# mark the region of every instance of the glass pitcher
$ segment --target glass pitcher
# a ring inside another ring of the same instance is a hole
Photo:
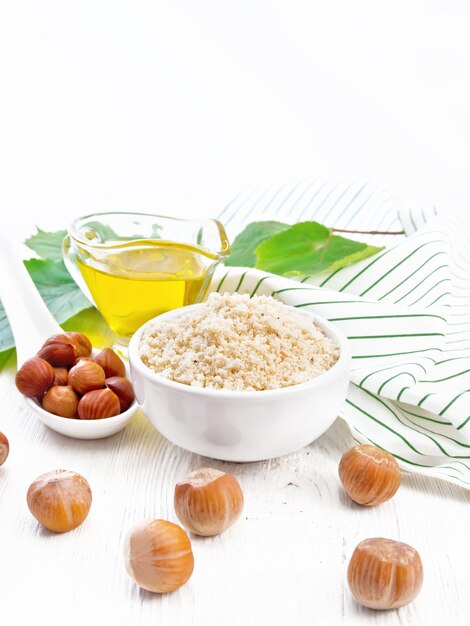
[[[117,347],[125,348],[135,330],[148,320],[166,311],[202,301],[206,295],[215,267],[229,255],[230,247],[224,227],[216,220],[191,220],[141,213],[98,213],[75,219],[68,228],[68,234],[63,243],[63,255],[65,264],[79,286],[101,313],[117,337]]]

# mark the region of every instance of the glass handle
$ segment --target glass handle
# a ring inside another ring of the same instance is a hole
[[[97,308],[93,297],[84,280],[77,263],[75,252],[71,244],[70,237],[66,236],[63,241],[62,248],[62,254],[65,266],[77,285],[92,304]]]

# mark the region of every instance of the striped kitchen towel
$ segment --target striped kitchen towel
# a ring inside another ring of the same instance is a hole
[[[349,338],[353,360],[349,392],[341,417],[347,422],[356,441],[372,443],[392,453],[403,469],[436,477],[470,488],[470,220],[462,214],[440,214],[434,209],[400,210],[381,184],[339,183],[335,185],[308,179],[294,184],[255,186],[236,197],[219,215],[232,239],[248,223],[255,220],[276,219],[289,223],[310,219],[341,229],[395,232],[404,231],[404,235],[350,235],[357,239],[385,247],[380,253],[352,266],[324,275],[293,280],[247,268],[222,268],[213,280],[212,287],[216,291],[271,295],[288,304],[309,309],[338,325]]]

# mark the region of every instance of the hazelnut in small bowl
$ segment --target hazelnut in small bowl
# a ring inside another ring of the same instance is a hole
[[[62,332],[53,335],[46,340],[36,355],[26,360],[18,370],[15,381],[18,389],[26,398],[26,402],[44,424],[63,435],[83,439],[103,438],[116,433],[126,426],[138,409],[129,375],[128,367],[112,349],[108,348],[101,350],[93,349],[90,340],[80,332]]]

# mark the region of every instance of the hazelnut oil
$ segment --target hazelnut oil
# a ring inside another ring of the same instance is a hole
[[[184,244],[175,242],[156,242],[148,240],[138,244],[117,246],[101,258],[97,255],[89,256],[84,260],[77,259],[78,266],[99,310],[112,330],[120,337],[130,337],[136,329],[148,320],[164,312],[201,301],[205,297],[211,277],[213,258],[207,258],[196,249]]]

